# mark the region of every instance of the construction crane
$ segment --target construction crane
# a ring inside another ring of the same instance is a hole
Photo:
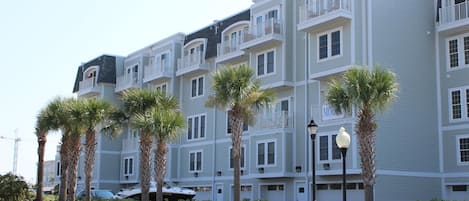
[[[21,138],[17,137],[18,135],[18,129],[15,129],[15,138],[9,138],[4,136],[0,136],[0,139],[2,139],[14,141],[14,147],[13,164],[13,174],[16,175],[17,173],[18,154],[18,145],[21,140]]]

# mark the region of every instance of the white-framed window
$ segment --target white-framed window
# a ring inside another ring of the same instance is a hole
[[[204,92],[204,76],[199,76],[201,77],[198,77],[191,79],[191,97],[193,98],[203,96]]]
[[[187,139],[189,140],[193,140],[205,138],[205,134],[206,130],[205,131],[206,125],[206,115],[204,114],[199,114],[201,115],[196,115],[188,117],[187,120],[188,129],[187,132],[188,134]]]
[[[465,35],[461,35],[449,38],[446,41],[447,69],[450,70],[454,70],[469,67],[469,34],[463,34]]]
[[[156,55],[155,54],[154,61],[152,60],[154,63],[158,72],[165,72],[169,70],[168,68],[170,67],[169,60],[170,62],[169,55],[169,51],[163,53]]]
[[[202,150],[199,150],[195,151],[189,152],[189,172],[201,172],[202,170],[202,157],[203,153]]]
[[[184,48],[183,55],[184,53],[184,65],[186,66],[190,66],[198,64],[202,64],[205,58],[204,57],[205,54],[204,45],[206,42],[207,41],[197,39],[193,41],[192,40],[191,44]]]
[[[317,35],[317,43],[318,47],[317,54],[318,61],[321,61],[341,56],[342,54],[342,48],[343,44],[342,39],[342,27],[335,29],[324,32]]]
[[[127,157],[123,159],[123,174],[124,176],[128,176],[133,175],[134,165],[134,158],[132,157]]]
[[[275,73],[275,63],[276,65],[275,58],[275,50],[269,50],[269,51],[258,54],[257,54],[256,58],[257,74],[258,76],[262,76]]]
[[[244,169],[245,167],[245,146],[241,146],[240,161],[240,165],[241,169]],[[230,169],[233,169],[234,168],[233,163],[232,151],[232,147],[230,147],[229,150],[229,156],[230,160],[229,161],[229,165]]]
[[[469,121],[469,86],[465,86],[467,87],[454,88],[450,89],[449,92],[449,120],[454,122],[455,121]]]
[[[126,68],[125,77],[127,81],[133,84],[134,84],[138,83],[139,79],[139,65],[137,64],[133,64],[135,65],[131,65]]]
[[[457,141],[457,154],[458,164],[465,165],[469,165],[469,134],[467,135],[461,135],[456,137]]]
[[[257,165],[258,167],[269,166],[275,166],[276,162],[276,141],[274,140],[266,140],[262,141],[258,141],[257,144]]]
[[[226,123],[227,121],[227,134],[231,134],[232,132],[232,127],[230,123],[229,119],[231,115],[231,110],[228,110],[227,112],[227,116],[226,121],[227,119]],[[248,124],[246,120],[243,123],[243,132],[246,131],[248,131]]]
[[[83,81],[86,82],[86,86],[90,87],[94,87],[96,86],[98,67],[96,66],[91,66],[93,67],[88,67],[84,73],[83,74]]]
[[[168,86],[167,88],[167,83],[161,83],[163,84],[154,85],[153,88],[154,89],[157,91],[159,91],[167,94],[167,90]]]
[[[279,33],[281,31],[275,29],[280,26],[278,24],[280,19],[279,14],[279,10],[280,9],[276,8],[275,9],[271,9],[260,13],[254,17],[255,21],[254,28],[255,26],[255,33],[257,37],[258,37],[269,34],[275,33]]]
[[[318,153],[320,162],[328,162],[341,159],[341,154],[336,143],[335,139],[337,135],[336,133],[326,133],[318,135],[318,148],[319,152]]]

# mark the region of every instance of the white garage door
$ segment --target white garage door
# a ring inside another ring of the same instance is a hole
[[[261,186],[261,196],[260,198],[265,200],[272,201],[284,201],[285,193],[284,189],[284,185],[280,184],[282,185],[265,185]]]
[[[320,184],[319,186],[318,184],[317,196],[317,200],[332,201],[342,201],[342,193],[341,184]],[[346,192],[347,196],[347,200],[355,201],[360,200],[364,200],[364,195],[363,186],[360,184],[348,184],[348,188]]]

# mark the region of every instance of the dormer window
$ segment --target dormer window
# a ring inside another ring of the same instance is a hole
[[[138,83],[138,64],[131,66],[126,69],[126,73],[125,75],[127,80],[128,80],[132,83]]]

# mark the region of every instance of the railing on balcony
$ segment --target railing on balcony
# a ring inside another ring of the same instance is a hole
[[[351,12],[351,0],[308,0],[305,4],[300,6],[299,12],[300,14],[299,19],[300,23],[322,16],[326,15],[333,12],[341,10]]]
[[[93,78],[85,79],[84,80],[79,82],[79,89],[80,91],[92,89],[92,88],[96,87],[96,77],[91,77]]]
[[[162,76],[173,72],[173,68],[170,64],[169,66],[169,62],[170,61],[159,64],[158,63],[154,64],[151,64],[144,66],[144,78],[145,80]]]
[[[460,20],[468,19],[469,17],[469,1],[467,1],[452,6],[440,8],[438,12],[439,12],[439,23],[440,25],[447,24],[459,21]]]
[[[270,18],[272,19],[268,19],[265,23],[254,25],[244,30],[243,41],[245,43],[268,35],[277,34],[282,34],[282,28],[281,23],[278,19]]]
[[[177,64],[177,70],[179,70],[196,65],[198,65],[203,64],[204,60],[203,53],[202,51],[197,51],[191,54],[187,55],[186,55],[181,58],[178,59]]]
[[[130,88],[139,85],[139,75],[135,75],[129,76],[123,75],[125,76],[118,76],[116,82],[116,91],[118,91]]]
[[[293,124],[293,116],[291,112],[285,111],[279,111],[275,112],[265,113],[260,113],[257,115],[255,124],[254,129],[256,130],[269,129],[288,128],[292,128]]]
[[[123,139],[122,142],[122,152],[131,152],[138,151],[139,146],[137,138],[132,138],[134,139]]]
[[[224,41],[221,43],[217,44],[218,55],[216,56],[221,56],[229,54],[240,50],[240,45],[243,40],[241,39],[239,40],[228,40]]]

